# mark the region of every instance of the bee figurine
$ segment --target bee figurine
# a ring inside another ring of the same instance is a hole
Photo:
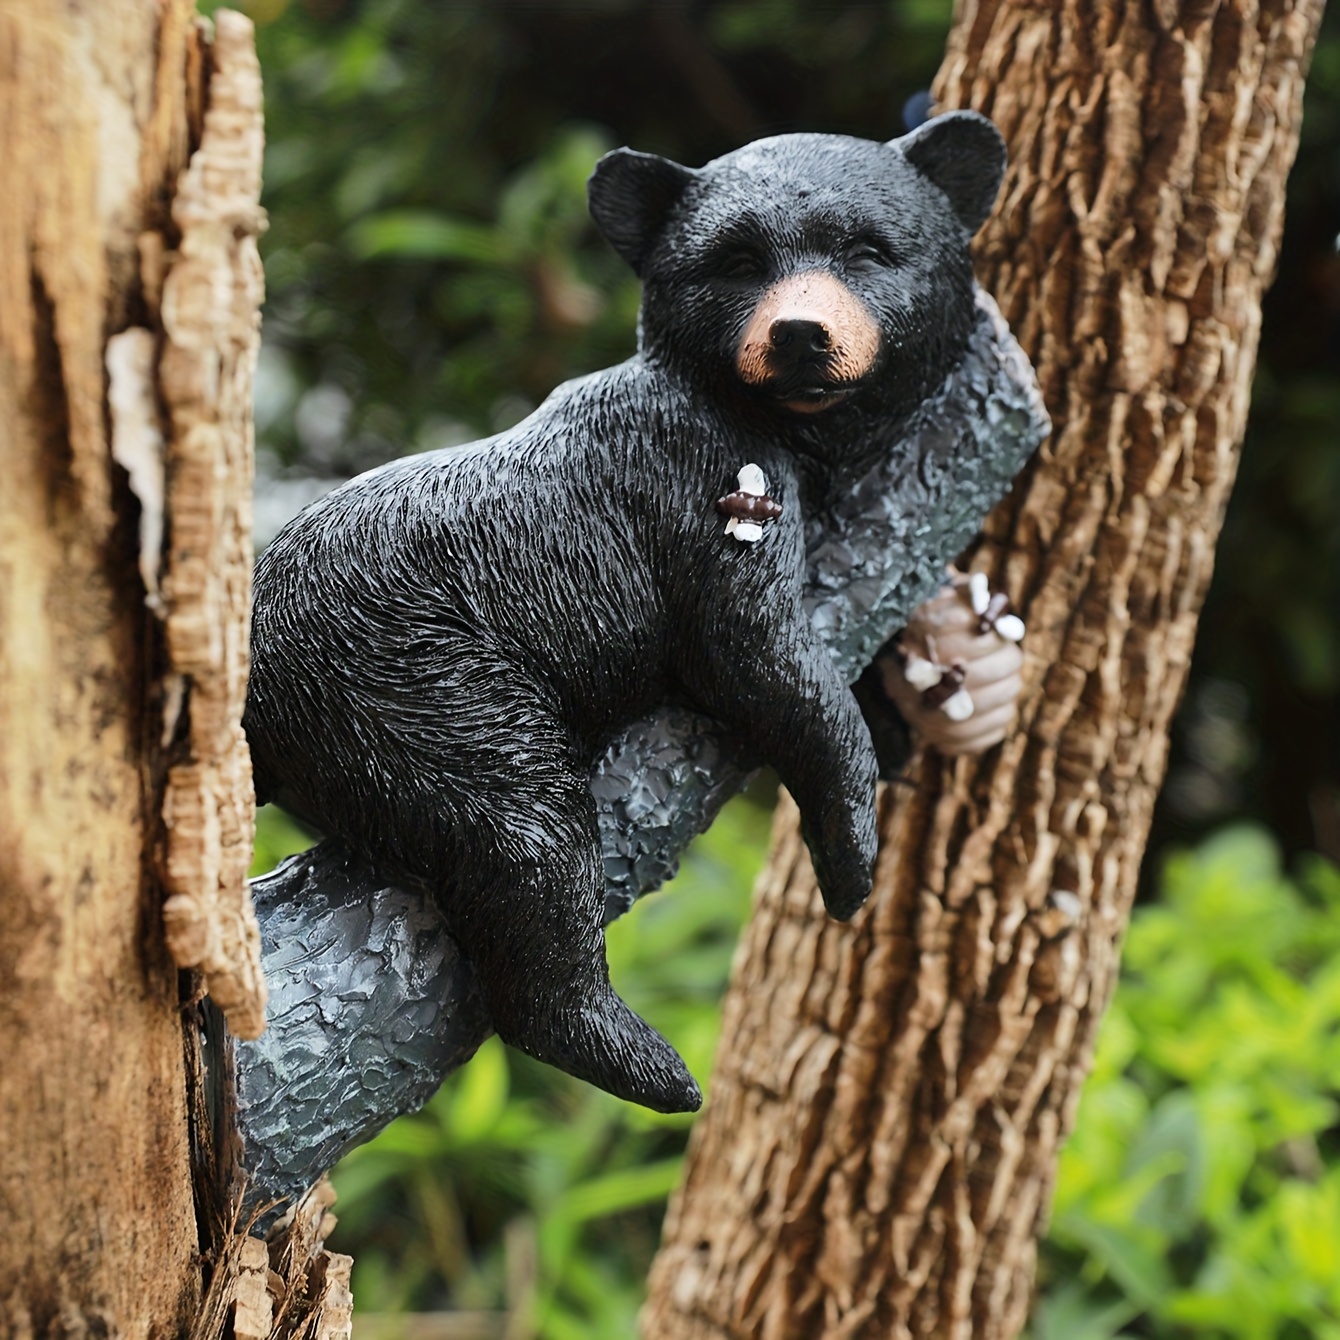
[[[741,468],[737,475],[738,489],[718,499],[716,505],[718,511],[729,518],[724,532],[733,535],[738,541],[751,543],[759,540],[763,534],[763,522],[778,519],[782,514],[782,506],[767,494],[768,482],[759,465],[751,463]]]

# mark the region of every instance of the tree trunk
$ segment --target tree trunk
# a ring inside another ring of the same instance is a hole
[[[4,1056],[0,1069],[0,1301],[0,1329],[17,1336],[171,1336],[181,1331],[199,1292],[177,971],[166,951],[147,851],[157,829],[149,765],[149,618],[135,561],[132,498],[113,470],[105,395],[104,350],[108,335],[127,326],[140,302],[137,235],[163,225],[167,183],[185,161],[185,70],[191,4],[112,0],[80,9],[53,2],[0,9],[0,413],[5,483],[0,498],[0,754],[0,1011]]]
[[[184,1031],[178,967],[195,966],[240,1033],[260,1029],[264,1004],[243,877],[250,849],[251,786],[239,719],[245,685],[250,556],[250,385],[258,332],[260,96],[249,22],[221,12],[211,48],[188,0],[32,1],[0,7],[0,425],[5,487],[0,492],[0,1025],[0,1333],[17,1337],[178,1337],[199,1318],[207,1247],[231,1262],[216,1222],[198,1222],[191,1157],[207,1148],[193,1031]],[[163,889],[173,893],[165,935]]]
[[[790,804],[780,811],[771,862],[735,966],[708,1110],[695,1130],[686,1180],[671,1207],[642,1322],[648,1340],[716,1340],[720,1337],[1012,1337],[1024,1325],[1059,1143],[1070,1127],[1097,1026],[1114,984],[1123,933],[1244,425],[1264,293],[1275,266],[1287,172],[1296,150],[1304,72],[1322,0],[1067,0],[963,0],[936,90],[940,106],[973,106],[995,119],[1010,145],[1011,167],[979,250],[981,273],[1037,367],[1056,431],[1010,499],[994,514],[973,563],[1009,592],[1028,625],[1025,695],[1019,732],[982,760],[948,763],[927,752],[881,800],[882,847],[871,905],[846,926],[825,919]]]

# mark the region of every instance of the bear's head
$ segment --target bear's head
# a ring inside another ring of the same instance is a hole
[[[959,360],[975,318],[968,243],[991,209],[1004,169],[1004,142],[990,121],[974,112],[950,112],[887,144],[835,135],[795,134],[760,140],[697,169],[623,148],[604,156],[588,183],[591,213],[599,229],[645,282],[638,340],[645,356],[663,362],[715,395],[740,396],[768,407],[783,422],[853,404],[884,414],[909,410],[931,393]]]

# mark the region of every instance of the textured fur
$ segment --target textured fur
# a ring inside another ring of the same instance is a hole
[[[591,183],[593,217],[645,281],[639,353],[625,364],[562,387],[516,429],[469,447],[401,460],[352,481],[303,513],[276,540],[258,564],[248,728],[259,790],[439,898],[503,1039],[619,1095],[669,1111],[698,1105],[698,1091],[678,1055],[610,990],[603,954],[601,854],[588,778],[593,762],[619,730],[665,704],[685,704],[722,722],[747,760],[772,764],[797,801],[827,906],[849,917],[868,895],[874,850],[875,755],[859,709],[802,608],[805,522],[863,474],[960,358],[975,318],[967,242],[995,191],[1003,161],[998,136],[983,118],[955,113],[891,145],[827,136],[789,136],[758,142],[696,171],[624,150],[601,161]],[[810,345],[752,385],[736,369],[743,334],[771,287],[788,276],[822,271],[837,280],[877,327],[879,352],[859,381],[843,380],[844,360]],[[753,545],[726,536],[716,505],[747,461],[759,464],[782,511]]]

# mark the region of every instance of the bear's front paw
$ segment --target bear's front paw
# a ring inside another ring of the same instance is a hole
[[[867,842],[859,835],[852,835],[847,840],[835,842],[817,840],[814,830],[802,821],[802,833],[811,854],[811,861],[828,913],[837,920],[849,920],[860,908],[871,893],[876,846],[873,829]]]
[[[950,584],[916,610],[899,639],[896,652],[879,662],[886,691],[914,732],[946,755],[979,754],[1002,741],[1013,724],[1022,690],[1022,621],[1009,611],[1007,598],[989,591],[985,575],[952,573]]]

